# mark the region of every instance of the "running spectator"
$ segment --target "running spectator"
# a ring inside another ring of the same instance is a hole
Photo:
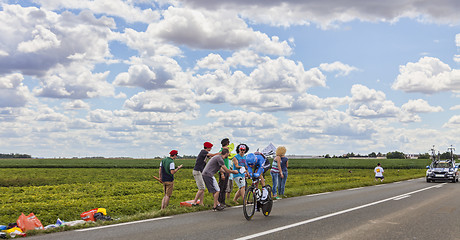
[[[380,163],[378,163],[374,170],[375,176],[375,181],[378,181],[379,178],[382,183],[384,179],[383,172],[384,174],[384,169],[382,168]]]
[[[201,150],[197,157],[196,162],[194,168],[192,172],[198,188],[198,192],[196,194],[195,198],[192,203],[193,206],[196,206],[199,199],[199,203],[202,207],[204,205],[203,200],[204,202],[204,196],[205,184],[202,177],[202,173],[204,168],[206,164],[206,160],[208,157],[212,157],[219,154],[219,153],[212,154],[208,152],[210,152],[213,146],[213,144],[209,142],[206,142],[202,145],[204,145],[204,149]]]
[[[225,165],[224,160],[229,154],[229,149],[223,148],[219,155],[212,157],[206,165],[203,171],[202,176],[206,186],[208,190],[213,196],[214,200],[213,207],[213,211],[220,211],[224,209],[223,204],[219,202],[218,197],[219,199],[221,189],[220,189],[218,184],[214,176],[214,174],[218,171],[229,173],[237,173],[237,171],[228,169]]]
[[[163,183],[164,188],[164,192],[165,194],[162,200],[161,209],[165,209],[168,206],[170,198],[172,195],[174,184],[174,175],[178,170],[182,168],[183,165],[178,166],[176,170],[175,166],[174,161],[177,158],[178,152],[177,150],[172,150],[169,154],[171,155],[161,160],[159,171],[159,176]]]
[[[238,190],[235,195],[233,199],[234,204],[239,204],[238,201],[239,197],[243,198],[245,191],[246,180],[245,179],[245,173],[249,174],[247,170],[248,168],[247,169],[245,154],[249,151],[249,147],[245,144],[239,144],[236,149],[237,155],[232,159],[233,163],[233,170],[237,170],[238,172],[237,174],[233,174],[233,177],[234,181],[239,189]]]

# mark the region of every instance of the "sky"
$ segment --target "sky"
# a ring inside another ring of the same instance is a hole
[[[171,149],[177,149],[180,155],[197,155],[207,140],[215,145],[211,152],[219,151],[221,139],[228,138],[234,144],[247,143],[251,152],[270,144],[286,146],[288,155],[328,155],[383,153],[398,151],[406,153],[427,153],[434,145],[437,151],[445,152],[450,145],[457,146],[460,140],[460,0],[398,0],[376,1],[348,0],[301,1],[245,0],[110,0],[0,0],[0,153],[21,153],[39,157],[83,157],[94,156],[148,158],[167,155]]]

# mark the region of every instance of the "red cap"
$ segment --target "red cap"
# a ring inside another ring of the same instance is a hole
[[[213,146],[213,144],[209,142],[205,142],[204,144],[204,148],[212,148]]]
[[[173,150],[169,153],[171,157],[172,156],[179,154],[178,153],[178,151],[177,150]]]

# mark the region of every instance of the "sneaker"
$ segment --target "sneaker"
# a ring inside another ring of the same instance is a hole
[[[282,199],[281,197],[277,196],[273,199],[277,200]]]

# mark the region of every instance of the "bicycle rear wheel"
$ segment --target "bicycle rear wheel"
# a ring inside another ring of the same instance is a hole
[[[268,195],[266,200],[262,205],[262,211],[264,216],[267,217],[271,212],[273,204],[272,193],[271,187],[270,185],[266,185],[266,189],[268,190]]]
[[[256,203],[256,197],[254,192],[254,188],[255,187],[251,186],[246,190],[243,200],[243,212],[245,217],[248,221],[251,220],[252,216],[254,215]]]

